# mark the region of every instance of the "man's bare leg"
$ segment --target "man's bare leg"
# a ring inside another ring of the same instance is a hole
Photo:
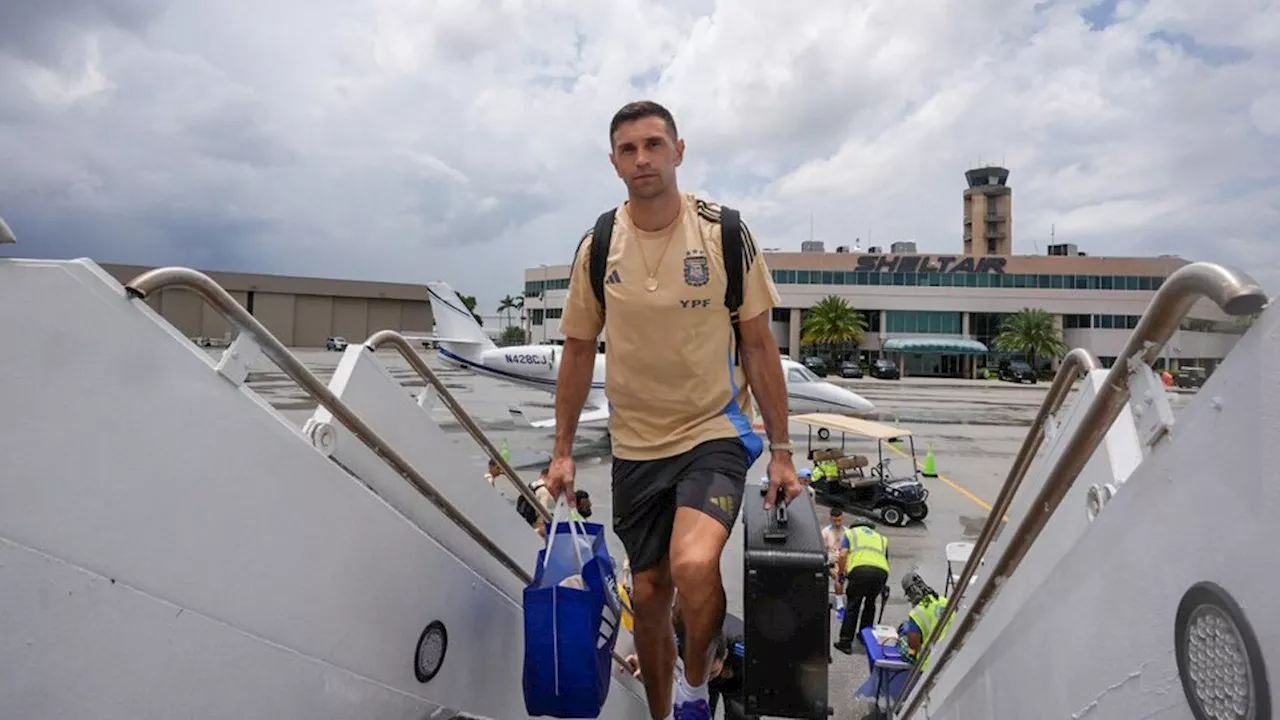
[[[633,574],[634,637],[641,674],[653,720],[666,720],[672,713],[672,685],[676,655],[671,612],[674,587],[668,558],[664,558],[659,565]]]
[[[724,620],[726,602],[720,570],[721,554],[730,534],[719,520],[690,507],[678,507],[676,513],[670,549],[671,575],[678,593],[685,627],[685,680],[690,687],[702,687],[707,681],[712,660],[711,655],[712,641],[720,631]]]

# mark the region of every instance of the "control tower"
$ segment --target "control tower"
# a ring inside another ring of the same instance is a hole
[[[965,175],[968,186],[963,195],[963,246],[965,255],[982,256],[993,255],[1008,256],[1013,254],[1012,216],[1012,190],[1007,185],[1009,170],[1003,167],[989,166],[968,170]]]

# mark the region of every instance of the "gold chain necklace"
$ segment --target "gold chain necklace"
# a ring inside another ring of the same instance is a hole
[[[656,276],[661,267],[662,262],[676,234],[674,228],[672,232],[668,237],[665,242],[657,262],[656,268],[650,267],[643,245],[643,241],[639,241],[639,248],[648,277],[645,283],[645,289],[649,292],[655,292],[659,287],[659,282]]]

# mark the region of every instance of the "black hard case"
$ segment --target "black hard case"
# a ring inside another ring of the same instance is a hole
[[[749,485],[743,499],[744,545],[744,693],[747,715],[789,718],[826,718],[833,712],[828,703],[828,688],[830,621],[827,557],[812,497],[805,491],[785,508],[785,518],[777,518],[777,509],[766,513],[763,507],[764,486],[759,489]]]

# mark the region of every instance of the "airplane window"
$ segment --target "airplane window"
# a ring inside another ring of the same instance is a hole
[[[813,373],[804,368],[793,368],[789,370],[788,377],[788,382],[815,382],[819,380]]]

